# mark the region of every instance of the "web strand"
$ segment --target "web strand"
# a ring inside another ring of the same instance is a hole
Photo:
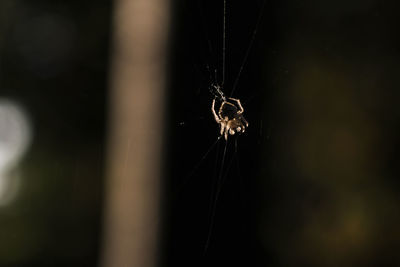
[[[219,136],[210,146],[206,152],[205,152],[201,158],[193,168],[191,172],[186,176],[183,182],[178,191],[179,193],[183,187],[187,184],[190,179],[198,169],[209,154],[210,153],[221,138],[223,136]]]
[[[220,170],[217,182],[216,192],[212,207],[211,214],[209,230],[207,237],[206,244],[205,242],[204,252],[206,253],[209,246],[210,241],[212,232],[214,225],[216,209],[219,196],[220,189],[222,181],[222,177],[224,166],[226,155],[227,146],[227,142],[225,142],[225,144],[222,159]]]
[[[252,36],[241,65],[237,76],[233,85],[230,95],[231,98],[236,88],[242,72],[244,67],[246,63],[250,52],[254,42],[259,26],[260,23],[264,13],[265,3],[266,5],[266,0],[264,0],[263,3],[260,13],[257,20],[256,26],[252,34]]]
[[[222,52],[223,57],[222,61],[223,66],[222,75],[222,87],[224,86],[225,80],[225,73],[226,55],[226,0],[224,0],[223,15],[223,54]]]

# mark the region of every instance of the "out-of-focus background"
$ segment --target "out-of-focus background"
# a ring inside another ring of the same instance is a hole
[[[209,91],[210,83],[222,80],[222,42],[223,0],[175,0],[164,6],[165,10],[144,8],[150,0],[51,1],[1,0],[0,5],[0,266],[131,266],[135,262],[144,262],[139,266],[399,266],[400,232],[400,192],[398,152],[400,148],[399,70],[400,46],[398,32],[400,3],[396,1],[294,1],[258,1],[238,3],[227,0],[226,64],[225,93],[230,94],[239,70],[243,66],[233,97],[240,99],[245,109],[244,114],[250,125],[245,134],[228,139],[223,170],[221,164],[226,142],[222,139],[216,143],[219,129],[210,112],[212,96]],[[214,212],[215,189],[220,172],[223,181]],[[145,79],[150,78],[160,90],[150,94]],[[165,42],[149,42],[151,34],[165,36]],[[257,32],[244,66],[243,61],[256,28]],[[138,255],[156,259],[133,260]],[[146,172],[144,166],[154,166],[155,171]],[[159,20],[165,12],[170,19]],[[151,227],[143,231],[143,222]]]
[[[5,0],[0,2],[0,241],[0,266],[95,266],[99,253],[100,227],[102,211],[102,200],[104,169],[106,101],[111,9],[112,1],[35,1]]]
[[[227,70],[225,91],[229,92],[243,58],[259,13],[264,12],[253,46],[234,95],[242,100],[250,126],[244,135],[237,139],[238,160],[234,159],[220,193],[209,248],[203,251],[211,223],[210,195],[219,171],[217,157],[221,158],[224,144],[214,148],[187,182],[186,188],[173,202],[169,235],[168,266],[186,266],[199,261],[211,266],[395,266],[399,265],[400,232],[398,228],[400,217],[398,205],[400,199],[398,150],[399,146],[399,73],[398,3],[375,1],[267,1],[263,10],[261,1],[238,4],[228,2],[227,17]],[[185,122],[181,127],[173,127],[173,149],[181,151],[170,160],[173,169],[171,176],[176,179],[173,188],[185,179],[215,139],[217,125],[212,121],[209,109],[212,97],[207,94],[207,64],[221,72],[220,60],[221,56],[221,22],[222,4],[204,1],[189,8],[181,1],[182,22],[178,24],[177,72],[173,89],[179,92],[171,101],[184,107],[174,109],[172,119]],[[228,141],[227,163],[235,156],[235,137]],[[200,86],[198,71],[187,67],[191,60],[203,73],[204,86]],[[212,59],[205,59],[208,51],[214,52]],[[210,40],[213,48],[209,49],[204,39]],[[207,51],[203,55],[193,51]]]

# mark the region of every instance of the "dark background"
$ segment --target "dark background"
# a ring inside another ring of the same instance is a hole
[[[268,114],[263,115],[264,98],[271,92],[271,88],[263,88],[268,79],[267,68],[267,59],[277,35],[276,29],[271,25],[273,19],[271,7],[261,1],[255,1],[251,3],[228,2],[226,13],[226,57],[224,93],[229,96],[254,34],[258,30],[234,93],[232,97],[240,99],[245,109],[244,115],[251,125],[242,136],[231,136],[227,143],[221,138],[218,142],[219,127],[213,118],[211,111],[212,95],[209,89],[212,83],[222,84],[223,68],[222,64],[223,16],[223,1],[176,1],[174,7],[173,36],[171,60],[170,129],[170,148],[167,153],[168,187],[166,198],[169,202],[164,213],[167,219],[164,231],[166,238],[165,266],[232,266],[264,266],[268,261],[257,235],[257,226],[261,196],[257,190],[258,178],[260,174],[260,156],[269,131]],[[219,191],[215,211],[213,207],[217,192]],[[225,146],[226,150],[223,169],[221,167]],[[206,249],[206,243],[209,235],[209,244]]]
[[[223,185],[218,198],[209,245],[205,250],[206,239],[210,231],[213,210],[212,205],[218,180],[225,141],[221,140],[203,160],[202,158],[216,139],[218,128],[210,112],[212,97],[207,88],[214,79],[207,70],[207,64],[212,72],[216,69],[221,84],[222,16],[223,1],[176,1],[175,10],[170,103],[171,111],[170,135],[171,145],[167,154],[169,177],[166,211],[166,261],[168,266],[347,266],[397,266],[400,262],[396,252],[400,247],[398,224],[400,219],[397,206],[399,202],[398,161],[399,132],[398,85],[399,58],[398,17],[398,2],[360,1],[267,1],[263,10],[261,0],[250,3],[227,3],[227,41],[225,93],[229,94],[261,11],[263,16],[251,51],[233,97],[241,99],[250,125],[245,134],[228,139],[225,167],[222,172]]]
[[[98,258],[100,245],[100,227],[102,211],[105,142],[106,101],[110,35],[111,1],[23,1],[5,0],[0,3],[0,97],[22,106],[28,116],[32,130],[32,140],[28,150],[19,165],[20,187],[14,200],[7,205],[0,208],[0,266],[95,266]]]
[[[264,14],[233,97],[241,99],[250,126],[243,135],[229,137],[223,171],[220,166],[226,142],[222,139],[203,157],[217,139],[219,130],[210,112],[212,98],[209,89],[216,69],[219,83],[222,75],[222,1],[189,1],[177,0],[172,2],[172,20],[168,74],[166,146],[163,183],[160,266],[236,266],[396,266],[400,265],[399,169],[399,63],[398,12],[400,5],[395,1],[273,1],[244,3],[227,2],[227,36],[225,93],[229,94],[249,45],[259,14]],[[0,266],[96,266],[99,258],[107,129],[108,77],[110,50],[112,1],[30,1],[2,0],[0,4],[0,97],[17,103],[24,108],[32,126],[32,141],[18,168],[21,178],[18,194],[12,202],[0,207]],[[213,205],[219,176],[222,182],[212,225]],[[209,246],[204,249],[212,224]]]

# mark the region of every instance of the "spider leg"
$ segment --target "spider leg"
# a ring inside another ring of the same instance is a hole
[[[227,124],[225,127],[224,137],[227,142],[228,136],[229,129]]]
[[[243,108],[239,99],[231,98],[228,99],[234,101],[237,103],[237,104],[240,110],[237,112],[240,114],[244,112],[244,108]]]
[[[242,116],[241,117],[242,123],[246,126],[244,127],[248,127],[249,124],[248,123],[246,119]],[[243,131],[244,133],[244,128]]]
[[[219,112],[218,110],[218,115],[221,121],[222,117],[223,119],[222,115],[223,107],[225,106],[226,102],[223,102],[220,107]]]
[[[225,127],[225,123],[221,122],[220,125],[220,135],[222,136],[224,132]]]
[[[215,97],[213,100],[211,109],[214,116],[214,120],[215,119],[217,123],[220,123],[221,121],[217,114],[216,115],[215,108]],[[222,133],[221,134],[222,136]]]

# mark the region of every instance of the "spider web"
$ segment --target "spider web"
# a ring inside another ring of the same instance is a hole
[[[245,65],[249,63],[251,51],[262,16],[260,10],[264,9],[265,1],[260,1],[246,17],[257,17],[245,24],[238,21],[243,18],[243,11],[238,12],[238,7],[232,7],[230,1],[226,2],[226,9],[223,8],[225,1],[219,1],[217,5],[212,1],[197,1],[195,7],[188,5],[188,1],[183,1],[184,13],[192,23],[188,28],[190,32],[196,32],[195,36],[185,35],[184,43],[191,39],[192,44],[182,45],[188,48],[181,52],[193,68],[186,68],[180,80],[183,84],[182,102],[174,102],[177,98],[172,98],[172,105],[183,106],[184,112],[179,112],[178,131],[179,146],[190,147],[183,155],[187,155],[171,175],[178,178],[172,182],[171,189],[178,205],[180,213],[189,212],[178,220],[189,220],[188,224],[184,226],[179,222],[173,221],[176,225],[172,232],[186,232],[190,226],[199,228],[198,233],[192,233],[193,249],[202,258],[215,258],[215,251],[221,251],[220,247],[228,230],[221,230],[221,226],[227,218],[233,219],[232,215],[239,206],[243,206],[243,187],[245,180],[243,168],[252,164],[242,164],[240,154],[251,153],[255,145],[248,141],[242,141],[248,133],[259,138],[262,134],[262,119],[258,123],[250,120],[250,131],[240,138],[238,134],[229,137],[227,143],[219,134],[219,126],[212,117],[211,110],[211,101],[215,96],[209,89],[211,85],[216,84],[229,89],[222,89],[226,95],[232,96],[236,89],[238,94],[234,98],[249,97],[242,102],[245,109],[244,115],[247,119],[247,106],[251,101],[248,89],[242,87],[241,84],[250,84],[251,73],[246,72]],[[190,219],[195,212],[199,222],[193,223]],[[240,26],[237,34],[230,29]],[[241,75],[245,76],[243,80],[239,79]],[[237,21],[231,18],[238,16]],[[178,240],[172,244],[179,244]],[[193,39],[195,44],[193,49]]]

